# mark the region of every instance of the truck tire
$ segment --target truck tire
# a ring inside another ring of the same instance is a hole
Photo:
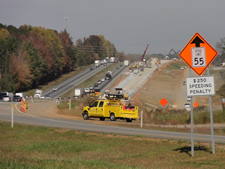
[[[110,120],[112,121],[116,121],[116,118],[114,113],[111,113],[110,116]]]
[[[105,120],[105,117],[100,117],[100,120],[103,121]]]
[[[132,122],[133,119],[131,118],[126,118],[126,122]]]
[[[83,115],[84,120],[88,120],[89,119],[88,112],[84,112]]]

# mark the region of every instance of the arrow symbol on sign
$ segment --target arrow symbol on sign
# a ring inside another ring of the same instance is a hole
[[[204,43],[197,35],[195,38],[191,43],[192,44],[196,44],[196,47],[200,47],[200,43]]]

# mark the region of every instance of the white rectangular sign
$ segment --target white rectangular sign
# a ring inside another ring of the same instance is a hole
[[[202,77],[190,77],[186,78],[186,82],[187,96],[204,96],[215,95],[215,94],[214,77],[212,76],[204,77],[200,76]]]

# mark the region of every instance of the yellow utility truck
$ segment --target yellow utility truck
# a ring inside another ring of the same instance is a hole
[[[108,118],[112,121],[116,121],[116,119],[126,119],[127,122],[132,122],[132,120],[138,119],[138,107],[136,106],[131,106],[129,102],[129,105],[125,105],[127,104],[125,100],[121,100],[123,97],[123,95],[113,94],[109,94],[106,98],[105,100],[97,100],[93,103],[90,105],[83,108],[83,113],[82,113],[84,120],[88,120],[90,118],[100,118],[100,120],[104,121],[106,117],[107,118]]]

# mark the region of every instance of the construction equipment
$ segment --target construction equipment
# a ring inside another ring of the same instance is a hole
[[[107,94],[105,100],[98,100],[96,101],[92,104],[83,108],[83,113],[82,113],[84,120],[88,120],[90,118],[100,118],[100,120],[104,121],[106,117],[107,118],[108,118],[112,121],[116,121],[116,119],[126,119],[127,122],[132,122],[132,120],[138,119],[138,107],[136,106],[131,106],[130,102],[126,102],[124,99],[122,102],[123,95],[119,94]]]

